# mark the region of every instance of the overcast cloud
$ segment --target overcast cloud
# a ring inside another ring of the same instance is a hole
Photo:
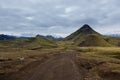
[[[37,34],[46,35],[65,36],[66,36],[78,29],[84,24],[88,24],[93,28],[99,32],[103,34],[113,33],[120,33],[120,1],[118,0],[0,0],[0,34],[9,34],[21,36],[33,36]]]

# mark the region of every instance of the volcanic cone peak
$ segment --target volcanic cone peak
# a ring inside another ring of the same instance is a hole
[[[94,30],[87,24],[86,24],[84,25],[77,31],[78,33],[91,34],[99,34]]]

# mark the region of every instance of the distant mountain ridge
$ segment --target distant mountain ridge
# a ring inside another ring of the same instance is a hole
[[[27,37],[23,36],[17,37],[19,36],[14,36],[10,35],[0,34],[0,41],[9,40],[21,39],[34,38],[32,37]],[[60,37],[55,37],[51,35],[45,35],[47,36],[39,35],[39,34],[34,37],[35,39],[35,37],[39,38],[43,38],[53,40],[60,40],[64,38]]]
[[[0,40],[13,40],[17,39],[17,37],[9,35],[0,34]]]
[[[110,37],[120,38],[120,34],[106,34],[108,35],[104,35]]]
[[[60,37],[58,38],[51,35],[45,35],[47,36],[39,35],[39,34],[35,36],[39,38],[44,38],[52,40],[56,40],[54,41],[58,40],[62,40],[64,38]]]

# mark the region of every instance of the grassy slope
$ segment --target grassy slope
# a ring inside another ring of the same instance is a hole
[[[11,40],[7,41],[0,41],[0,47],[3,48],[1,47],[5,48],[4,47],[8,48],[6,47],[11,48],[29,48],[27,49],[32,48],[30,49],[34,48],[38,48],[49,47],[53,47],[51,48],[56,47],[57,47],[56,43],[54,41],[42,38],[31,38],[27,39],[21,39],[10,41]]]
[[[107,42],[111,44],[116,46],[120,46],[120,38],[111,37],[107,37],[106,40]]]
[[[99,46],[100,48],[100,46],[104,47],[109,46],[113,46],[107,42],[104,38],[104,37],[94,34],[90,34],[92,35],[87,35],[84,39],[83,41],[79,42],[77,40],[77,44],[79,44],[79,46]]]
[[[69,41],[73,42],[77,45],[82,46],[87,46],[85,47],[90,46],[100,46],[98,47],[102,46],[104,47],[108,46],[106,47],[113,46],[120,46],[120,38],[107,37],[105,36],[94,34],[79,34],[77,35],[73,38],[70,40]],[[82,44],[84,41],[84,45]],[[83,45],[80,45],[81,44]]]
[[[77,57],[82,58],[86,60],[88,60],[88,64],[85,65],[92,66],[92,69],[90,69],[92,75],[93,74],[99,77],[101,77],[104,79],[102,80],[119,80],[120,78],[119,74],[120,76],[120,48],[118,47],[80,47],[76,48],[77,51],[83,54],[82,55],[82,57],[81,56],[81,55]]]

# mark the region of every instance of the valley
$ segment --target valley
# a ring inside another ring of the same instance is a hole
[[[0,80],[120,80],[120,49],[119,45],[120,41],[120,38],[116,38],[104,36],[101,34],[92,29],[89,25],[85,24],[79,29],[75,32],[63,39],[59,40],[58,41],[39,37],[37,37],[22,39],[8,40],[0,41]],[[23,60],[20,59],[23,58]]]

